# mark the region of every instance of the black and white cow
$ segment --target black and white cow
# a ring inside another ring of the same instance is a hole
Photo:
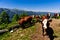
[[[47,34],[46,33],[46,29],[48,28],[50,20],[51,21],[53,20],[47,18],[49,17],[46,16],[42,16],[42,20],[41,24],[42,22],[42,27],[43,35]]]

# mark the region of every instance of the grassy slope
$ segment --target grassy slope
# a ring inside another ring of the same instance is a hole
[[[0,35],[0,40],[31,40],[32,33],[33,34],[35,35],[38,36],[41,34],[38,35],[38,33],[40,33],[35,31],[37,30],[41,30],[39,29],[40,27],[39,28],[37,23],[37,25],[27,28],[23,30],[20,28],[15,31],[12,33],[8,32],[2,35]],[[51,27],[52,27],[54,31],[54,35],[58,37],[54,38],[54,40],[60,40],[60,19],[53,19],[53,21],[51,23]],[[37,35],[35,34],[36,33],[37,33]],[[36,28],[37,28],[38,29],[36,29]],[[40,37],[39,36],[39,38],[40,38]],[[33,38],[33,40],[34,40],[34,39]]]
[[[30,40],[30,36],[33,34],[36,29],[36,27],[34,26],[27,28],[23,30],[20,29],[22,28],[20,28],[14,32],[12,33],[9,32],[2,35],[0,35],[0,40]]]

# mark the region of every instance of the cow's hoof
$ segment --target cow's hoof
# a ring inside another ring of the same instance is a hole
[[[46,36],[48,34],[44,33],[43,36]]]

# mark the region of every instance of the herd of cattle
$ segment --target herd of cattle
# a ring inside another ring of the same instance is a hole
[[[42,20],[42,17],[38,15],[32,15],[34,16],[29,16],[23,17],[18,20],[18,23],[22,26],[24,26],[24,24],[29,23],[31,23],[33,21],[31,20],[35,18],[38,22],[41,18]],[[51,14],[50,13],[46,15],[45,15],[48,19],[51,18]],[[58,14],[56,13],[55,12],[54,17],[57,18]],[[44,15],[43,14],[43,16],[44,16]]]
[[[31,25],[33,23],[32,20],[35,18],[37,20],[37,22],[40,22],[41,20],[40,19],[44,19],[44,18],[42,18],[40,15],[32,15],[32,16],[26,16],[26,17],[23,17],[18,20],[18,23],[19,25],[17,25],[22,27],[25,28],[25,24],[30,23],[28,25],[30,24]],[[50,13],[46,15],[43,15],[43,16],[46,16],[46,18],[48,18],[49,19],[51,17],[51,14]],[[58,14],[54,14],[55,18],[57,18]],[[0,30],[0,34],[2,32],[2,33],[5,32],[5,30],[2,31]],[[17,26],[14,26],[14,28],[17,28]],[[12,30],[12,29],[11,29]],[[6,31],[7,31],[7,30]],[[13,32],[13,31],[12,31]]]
[[[18,24],[23,28],[29,27],[29,24],[31,27],[31,25],[36,23],[34,22],[33,21],[33,20],[37,22],[42,22],[44,19],[45,16],[45,18],[50,19],[51,22],[51,14],[49,13],[46,15],[41,16],[39,15],[35,15],[27,16],[23,17],[18,20]],[[59,14],[55,13],[53,17],[56,18],[59,16],[60,16]],[[37,20],[34,20],[35,19]],[[26,24],[27,24],[27,25],[26,26]],[[17,26],[16,25],[16,27],[17,27]],[[43,16],[44,16],[44,17],[43,17]]]

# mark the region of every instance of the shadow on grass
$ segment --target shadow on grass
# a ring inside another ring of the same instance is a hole
[[[24,24],[20,25],[22,29],[25,29],[33,26],[35,23],[26,23],[28,24]]]
[[[50,39],[51,40],[55,40],[53,39],[58,37],[55,35],[56,36],[53,35],[54,33],[53,29],[50,27],[50,23],[48,21],[47,26],[46,32]]]

